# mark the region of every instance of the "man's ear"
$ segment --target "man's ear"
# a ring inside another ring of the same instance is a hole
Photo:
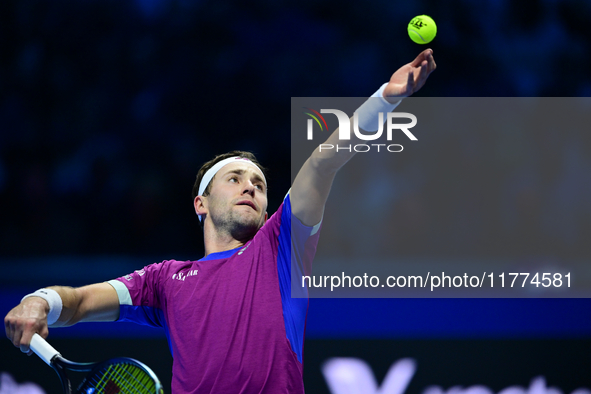
[[[268,218],[268,214],[269,213],[265,212],[265,224]]]
[[[198,216],[205,215],[208,213],[207,206],[207,200],[205,197],[201,196],[196,196],[194,200],[194,207],[195,211]]]

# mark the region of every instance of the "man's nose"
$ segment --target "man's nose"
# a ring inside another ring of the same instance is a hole
[[[244,184],[244,186],[243,193],[252,194],[254,194],[255,188],[255,186],[249,181]]]

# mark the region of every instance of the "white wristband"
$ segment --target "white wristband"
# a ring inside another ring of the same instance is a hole
[[[399,105],[400,101],[394,104],[392,104],[383,97],[384,88],[389,84],[385,83],[365,102],[356,110],[358,117],[358,124],[361,129],[371,132],[376,131],[380,128],[379,121],[379,112],[384,113],[383,120],[384,122],[386,119],[386,114],[394,110]]]
[[[39,297],[44,299],[48,302],[49,306],[49,312],[47,318],[47,322],[49,326],[54,323],[58,320],[62,310],[63,304],[62,300],[60,296],[56,291],[51,289],[44,288],[38,290],[33,293],[29,294],[22,298],[21,302],[27,298],[34,296]]]

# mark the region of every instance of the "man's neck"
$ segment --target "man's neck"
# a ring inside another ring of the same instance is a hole
[[[225,232],[215,231],[214,229],[206,227],[204,230],[205,257],[212,253],[216,253],[230,250],[244,246],[252,237],[244,239],[237,239],[229,233]]]

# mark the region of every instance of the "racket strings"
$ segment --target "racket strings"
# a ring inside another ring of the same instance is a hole
[[[93,376],[87,379],[87,383],[79,390],[79,393],[90,394],[122,394],[126,393],[135,394],[140,394],[153,393],[156,391],[154,379],[140,368],[132,364],[119,363],[108,366]]]

